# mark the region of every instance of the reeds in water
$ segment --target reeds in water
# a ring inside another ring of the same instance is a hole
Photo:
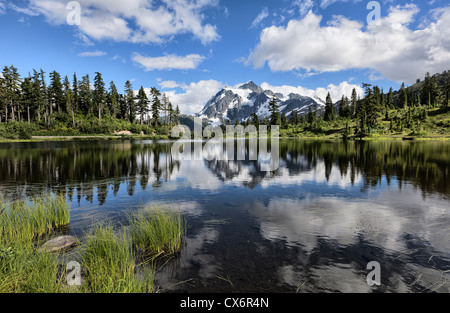
[[[155,257],[163,255],[169,255],[174,254],[180,251],[183,239],[186,233],[186,224],[180,212],[175,212],[157,207],[147,207],[142,211],[131,215],[131,233],[132,241],[139,253]]]
[[[19,243],[30,243],[35,239],[52,231],[56,228],[68,225],[70,220],[70,206],[63,195],[55,196],[40,196],[28,201],[22,200],[11,202],[7,202],[0,200],[0,243],[14,242]]]
[[[82,258],[82,262],[83,266],[86,270],[86,287],[90,292],[99,293],[129,293],[152,292],[153,286],[153,269],[147,270],[144,275],[140,278],[135,274],[136,270],[135,257],[131,247],[131,243],[125,232],[124,234],[116,235],[111,225],[95,226],[87,238]]]

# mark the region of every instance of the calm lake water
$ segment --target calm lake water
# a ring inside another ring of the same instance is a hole
[[[188,223],[187,237],[180,256],[168,262],[158,270],[155,284],[166,292],[450,292],[450,142],[314,142],[299,140],[280,140],[280,166],[275,172],[261,172],[258,161],[241,161],[173,160],[170,151],[173,142],[132,141],[1,143],[0,148],[0,195],[9,199],[24,198],[40,192],[65,193],[72,205],[70,233],[81,237],[93,223],[106,220],[119,221],[127,214],[144,204],[155,203],[181,210]],[[370,261],[380,262],[381,286],[369,286],[365,280],[370,271],[366,267]]]

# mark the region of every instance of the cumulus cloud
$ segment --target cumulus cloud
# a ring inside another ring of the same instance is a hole
[[[107,53],[103,51],[88,51],[77,54],[80,57],[98,57],[106,55]]]
[[[178,105],[182,114],[194,114],[200,112],[203,108],[206,102],[214,95],[221,90],[224,86],[220,81],[212,80],[202,80],[198,82],[191,82],[190,84],[180,83],[172,81],[163,81],[158,84],[163,87],[163,91],[169,98],[174,107]],[[175,90],[166,90],[169,89],[173,89],[175,88],[180,88],[183,92],[178,92]]]
[[[346,81],[345,81],[336,86],[333,84],[329,84],[326,88],[320,87],[316,89],[311,89],[305,88],[301,86],[290,86],[286,85],[280,86],[273,86],[265,82],[261,84],[261,88],[265,90],[272,90],[273,92],[280,93],[286,96],[291,93],[300,94],[300,95],[312,97],[312,98],[317,97],[325,101],[328,91],[334,103],[341,99],[342,95],[344,95],[350,98],[354,87],[359,95],[363,96],[363,89],[358,85],[350,84]]]
[[[81,23],[77,28],[83,35],[96,40],[108,39],[121,42],[146,43],[162,43],[176,35],[190,33],[204,44],[220,39],[215,26],[204,23],[204,9],[218,5],[217,0],[203,0],[199,1],[189,0],[164,0],[157,4],[150,0],[129,0],[125,1],[117,0],[106,1],[100,0],[78,0],[81,7]],[[66,23],[67,16],[70,11],[66,8],[67,0],[29,0],[29,5],[25,8],[16,7],[16,11],[29,15],[43,15],[49,23],[60,25]]]
[[[144,67],[146,71],[159,70],[167,70],[176,69],[181,70],[196,69],[201,62],[205,59],[205,57],[197,54],[192,54],[185,56],[180,56],[173,54],[163,56],[159,57],[149,57],[143,56],[138,53],[134,53],[132,60],[137,63]]]
[[[388,15],[380,19],[379,23],[375,23],[365,26],[360,22],[348,19],[342,16],[335,16],[325,26],[321,25],[322,17],[309,11],[303,19],[289,21],[285,27],[272,26],[264,29],[260,35],[259,43],[250,54],[246,62],[257,68],[263,67],[267,63],[270,69],[275,72],[280,71],[303,70],[308,73],[321,72],[332,72],[357,68],[361,69],[368,68],[379,72],[387,79],[411,83],[428,72],[440,72],[450,66],[450,7],[438,11],[434,20],[421,29],[414,30],[409,28],[419,10],[413,3],[403,6],[390,7]]]
[[[179,105],[180,111],[184,114],[193,114],[198,113],[203,109],[205,104],[209,100],[223,88],[227,85],[223,83],[213,79],[209,80],[202,80],[198,82],[192,82],[188,84],[171,80],[163,81],[162,79],[158,84],[161,88],[163,93],[167,95],[174,106]],[[336,86],[331,84],[324,88],[310,89],[299,86],[298,87],[285,85],[281,86],[273,86],[265,82],[260,85],[265,90],[271,90],[278,93],[281,93],[286,96],[293,92],[304,96],[317,97],[324,101],[329,91],[332,98],[335,102],[341,99],[343,94],[350,97],[353,88],[356,88],[358,94],[362,95],[363,91],[360,86],[351,84],[347,82],[343,82]],[[242,83],[235,86],[237,89]]]
[[[180,85],[175,81],[169,80],[171,81],[162,81],[157,84],[160,86],[164,89],[173,89],[179,87]]]

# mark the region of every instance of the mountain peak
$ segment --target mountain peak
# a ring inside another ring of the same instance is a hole
[[[249,81],[249,82],[239,87],[239,89],[248,89],[254,92],[258,93],[262,93],[263,91],[263,89],[257,85],[252,81]]]

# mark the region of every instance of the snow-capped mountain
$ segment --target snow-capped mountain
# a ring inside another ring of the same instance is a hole
[[[225,87],[208,101],[203,109],[197,116],[218,123],[229,119],[233,124],[236,120],[243,121],[248,119],[252,113],[256,113],[260,119],[270,115],[268,108],[269,101],[274,97],[278,100],[279,109],[281,114],[285,114],[288,118],[297,111],[301,115],[308,114],[308,106],[312,108],[316,103],[319,110],[322,110],[325,105],[324,101],[316,96],[313,98],[292,93],[287,95],[276,93],[270,90],[265,90],[251,81],[237,88]]]

